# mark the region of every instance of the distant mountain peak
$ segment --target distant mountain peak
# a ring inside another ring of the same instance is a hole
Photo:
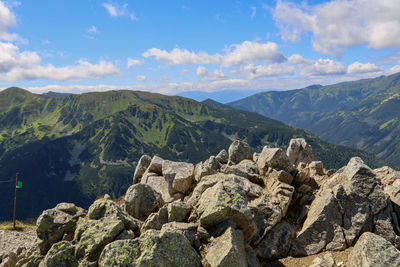
[[[48,93],[43,93],[43,95],[51,97],[65,97],[73,94],[71,93],[62,93],[50,91],[46,92]]]
[[[32,94],[31,92],[25,89],[24,89],[17,87],[10,87],[6,89],[5,89],[2,91],[0,93],[5,94],[13,94],[17,93],[22,94],[20,93],[25,94]]]

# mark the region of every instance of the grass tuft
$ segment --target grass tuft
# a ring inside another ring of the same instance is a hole
[[[0,230],[12,230],[21,231],[34,229],[37,226],[33,223],[28,223],[24,222],[16,221],[16,229],[13,228],[13,222],[8,222],[8,221],[6,222],[0,222]]]

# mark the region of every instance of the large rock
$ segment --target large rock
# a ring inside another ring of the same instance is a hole
[[[274,179],[269,179],[267,183],[262,196],[253,200],[249,205],[255,208],[255,216],[254,220],[257,225],[258,231],[254,238],[253,243],[256,245],[260,243],[271,229],[284,218],[291,202],[294,191],[294,187],[287,184]]]
[[[157,192],[161,194],[163,201],[167,203],[175,200],[173,196],[170,195],[169,187],[171,186],[169,184],[163,176],[160,176],[155,173],[147,173],[149,174],[144,174],[141,181],[142,184],[146,184],[150,186]]]
[[[265,260],[275,259],[282,258],[286,257],[289,253],[292,242],[296,235],[295,231],[291,225],[286,222],[281,222],[272,228],[265,237],[256,248],[256,252],[257,256]]]
[[[385,166],[378,169],[375,169],[374,172],[376,174],[377,178],[381,183],[384,187],[384,191],[390,198],[392,202],[396,203],[396,205],[400,206],[400,171],[397,171],[389,167]]]
[[[176,232],[183,235],[188,239],[192,246],[198,247],[202,244],[201,243],[197,235],[198,224],[196,223],[190,223],[174,222],[171,222],[164,224],[161,229],[161,232]]]
[[[369,232],[364,232],[359,239],[354,247],[350,253],[349,258],[349,267],[379,267],[396,266],[400,266],[400,252],[389,242],[383,238],[379,236]]]
[[[181,162],[176,162],[164,160],[162,164],[162,172],[165,179],[169,185],[169,190],[171,195],[175,193],[181,193],[186,194],[191,188],[193,181],[194,183],[194,178],[193,174],[194,172],[194,168],[193,164],[189,163]]]
[[[142,230],[153,229],[160,230],[165,223],[172,222],[185,222],[189,216],[191,210],[191,206],[186,203],[179,200],[165,205],[157,212],[152,214],[148,217],[143,225]]]
[[[151,229],[160,230],[164,224],[166,224],[168,221],[168,211],[166,206],[165,206],[161,208],[160,208],[158,212],[150,214],[144,223],[141,230],[143,232],[149,229]]]
[[[237,164],[241,162],[242,160],[247,159],[252,159],[252,155],[251,148],[247,143],[239,140],[235,140],[230,146],[228,150],[229,158],[228,160],[229,164]]]
[[[289,159],[282,149],[278,148],[270,148],[266,146],[265,146],[262,151],[257,161],[257,163],[259,170],[260,175],[265,175],[267,172],[269,168],[271,168],[279,170],[284,170],[288,172],[290,172],[294,170],[294,166],[293,165],[289,160]]]
[[[388,198],[387,203],[387,207],[379,213],[375,215],[373,219],[373,223],[374,233],[384,238],[388,241],[392,243],[395,247],[400,248],[400,237],[396,233],[400,232],[397,215],[394,211],[393,204]]]
[[[32,247],[31,248],[24,252],[22,255],[18,256],[18,260],[15,266],[28,267],[38,267],[40,263],[44,258],[44,255],[41,255],[41,254],[38,248]]]
[[[240,230],[236,230],[231,227],[229,227],[224,234],[214,240],[209,248],[207,253],[205,259],[211,267],[229,267],[233,266],[238,267],[247,267],[247,262],[244,241],[243,235]]]
[[[164,160],[161,158],[157,156],[153,156],[149,165],[146,171],[148,172],[152,172],[158,174],[158,175],[162,175],[162,164]]]
[[[161,194],[156,191],[150,186],[146,184],[136,184],[130,187],[129,187],[126,193],[125,198],[125,209],[127,213],[135,218],[140,219],[146,218],[150,214],[156,211],[165,204],[161,196]]]
[[[215,158],[222,164],[227,164],[229,159],[229,156],[225,149],[221,150]]]
[[[185,222],[189,216],[190,213],[192,208],[190,205],[180,200],[167,204],[168,217],[168,221],[171,222]]]
[[[149,166],[151,162],[151,157],[147,155],[142,155],[142,156],[139,160],[134,173],[133,180],[133,184],[139,183],[141,178]]]
[[[45,255],[50,248],[53,244],[62,240],[72,240],[78,219],[86,215],[86,211],[78,207],[71,203],[59,203],[56,207],[52,209],[46,210],[41,214],[37,221],[37,234],[38,246],[42,255]]]
[[[138,238],[133,240],[128,240],[116,241],[106,246],[101,254],[99,261],[99,267],[106,267],[129,266],[163,266],[167,267],[184,266],[201,266],[200,257],[196,251],[191,247],[190,243],[184,235],[177,232],[171,232],[169,231],[161,232],[153,230],[149,230]]]
[[[61,266],[76,267],[78,266],[78,262],[76,258],[75,257],[75,248],[70,241],[63,241],[57,243],[53,245],[46,255],[44,259],[40,262],[39,267],[56,266]]]
[[[333,249],[342,249],[346,248],[346,244],[342,227],[343,222],[342,219],[342,215],[338,201],[335,196],[344,193],[343,187],[339,185],[333,190],[328,189],[321,192],[312,203],[306,219],[301,230],[297,235],[296,245],[293,248],[295,255],[310,255],[318,253],[330,243],[332,242],[337,245]]]
[[[110,200],[106,199],[101,199],[94,202],[89,208],[87,216],[78,222],[74,237],[74,242],[76,245],[75,254],[78,260],[83,262],[88,265],[94,264],[95,265],[102,250],[105,246],[118,238],[118,236],[126,230],[130,230],[136,233],[140,228],[141,222],[135,219],[120,208],[117,204]]]
[[[298,233],[296,243],[293,247],[294,254],[299,255],[309,255],[318,253],[325,248],[328,250],[339,250],[355,244],[354,241],[365,231],[373,228],[373,217],[383,210],[387,204],[385,195],[372,170],[362,162],[361,158],[352,158],[344,169],[332,176],[332,180],[327,182],[316,197],[311,206],[306,219],[300,232]]]
[[[288,147],[286,153],[291,163],[295,165],[296,166],[301,162],[308,163],[312,162],[314,160],[314,156],[312,151],[312,147],[306,142],[304,138],[298,138],[294,139],[291,139]]]
[[[197,164],[194,172],[195,180],[199,182],[203,176],[211,175],[217,173],[220,167],[220,162],[213,156],[212,156],[203,163],[201,163]]]
[[[261,184],[263,183],[263,180],[260,178],[257,165],[256,163],[250,160],[242,160],[239,164],[235,165],[228,166],[224,169],[224,173],[229,174],[234,174],[245,178],[249,180],[254,183]]]
[[[197,185],[191,197],[187,202],[194,204],[200,217],[200,224],[207,229],[229,219],[235,222],[237,226],[243,230],[246,240],[249,241],[254,237],[258,230],[254,220],[255,208],[248,205],[250,200],[261,195],[262,189],[260,186],[253,184],[246,179],[235,175],[228,175],[219,174],[205,177],[202,182]]]

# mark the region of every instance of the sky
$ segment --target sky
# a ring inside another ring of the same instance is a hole
[[[217,93],[225,90],[234,91],[286,90],[300,88],[313,84],[325,85],[345,81],[389,75],[400,71],[400,0],[342,0],[324,1],[320,0],[296,1],[248,0],[244,1],[212,0],[148,0],[144,1],[94,0],[42,0],[28,1],[2,0],[0,6],[0,90],[13,86],[21,87],[40,94],[49,91],[74,93],[123,89],[150,91],[166,94],[186,94],[204,92]]]

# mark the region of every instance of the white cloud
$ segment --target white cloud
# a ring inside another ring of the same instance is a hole
[[[399,73],[400,71],[400,65],[396,65],[387,70],[385,72],[386,75],[390,75],[392,74]]]
[[[362,73],[377,72],[382,70],[382,68],[374,64],[370,63],[365,63],[365,64],[358,62],[354,62],[354,63],[348,66],[347,69],[347,73],[351,74],[352,73]]]
[[[154,56],[158,61],[162,61],[172,65],[187,64],[187,65],[194,64],[215,64],[219,62],[221,56],[217,54],[215,55],[210,55],[205,52],[198,52],[200,53],[191,52],[185,49],[175,48],[170,52],[168,52],[165,50],[161,50],[157,48],[151,48],[142,54],[142,56],[148,58]]]
[[[276,79],[270,79],[266,84],[265,80],[228,79],[215,81],[207,81],[200,83],[183,82],[179,83],[155,84],[123,85],[125,86],[117,85],[108,85],[104,84],[94,85],[49,85],[41,87],[29,87],[28,90],[38,93],[42,93],[50,91],[59,92],[81,93],[85,92],[104,91],[125,89],[130,90],[138,90],[173,95],[181,92],[194,91],[200,91],[213,92],[223,90],[247,90],[252,89],[256,90],[261,89],[294,89],[301,88],[313,83],[322,83],[318,80],[307,80],[296,78],[291,78],[286,80]]]
[[[289,59],[291,61],[295,63],[297,59],[297,67],[301,75],[308,77],[309,76],[315,76],[336,75],[345,74],[346,72],[344,64],[340,62],[334,61],[330,59],[319,59],[315,61],[311,60],[305,59],[300,56],[300,57]]]
[[[208,72],[205,67],[201,66],[199,66],[196,70],[196,75],[199,76],[203,76],[208,74]]]
[[[134,12],[128,10],[128,5],[129,4],[125,3],[122,5],[115,3],[110,2],[108,3],[103,3],[104,8],[106,9],[110,16],[115,17],[128,17],[132,20],[137,20],[137,18]]]
[[[87,28],[87,33],[92,34],[98,34],[99,32],[98,28],[95,26],[91,26],[88,30]]]
[[[13,12],[1,1],[0,2],[0,39],[10,42],[11,41],[20,41],[18,42],[26,43],[27,41],[15,33],[10,33],[11,28],[16,26],[16,18]]]
[[[129,58],[127,60],[127,68],[130,68],[134,66],[142,65],[143,63],[143,61],[141,60]]]
[[[105,76],[118,74],[119,72],[118,68],[112,63],[100,60],[98,64],[93,64],[85,60],[79,60],[76,64],[63,67],[56,67],[50,64],[46,65],[42,65],[40,56],[35,52],[26,51],[20,52],[18,47],[13,44],[0,42],[0,80],[7,81],[14,81],[40,79],[46,79],[62,81],[76,79],[98,79]]]
[[[251,63],[259,61],[264,61],[273,63],[286,61],[284,55],[278,51],[278,45],[272,42],[262,43],[246,41],[240,44],[233,44],[227,49],[225,49],[225,55],[217,54],[211,55],[205,52],[200,52],[196,53],[185,49],[175,48],[170,52],[156,48],[152,48],[143,53],[142,56],[147,58],[154,56],[158,61],[162,61],[172,65],[187,64],[185,65],[194,64],[222,64],[222,66],[240,65],[246,63]]]
[[[50,64],[46,65],[36,65],[29,68],[23,67],[16,67],[5,73],[0,73],[0,80],[11,81],[30,80],[39,79],[45,79],[61,81],[83,79],[99,79],[105,76],[114,75],[119,73],[119,71],[115,65],[109,62],[104,61],[100,60],[98,64],[93,64],[84,60],[79,60],[76,65],[70,65],[63,67],[56,67]]]
[[[287,64],[278,64],[262,65],[258,65],[254,66],[253,64],[245,65],[242,69],[243,73],[250,79],[255,79],[263,77],[268,77],[286,75],[293,75],[295,71],[295,67],[286,65]]]
[[[231,46],[231,49],[227,51],[226,55],[222,59],[222,64],[226,66],[235,65],[240,65],[244,63],[250,63],[260,61],[264,61],[272,63],[279,63],[285,61],[286,59],[282,53],[278,51],[278,45],[272,42],[262,43],[246,41],[241,44],[236,44]]]
[[[144,81],[148,78],[146,76],[142,75],[138,75],[134,78],[138,81]]]
[[[36,52],[27,52],[29,51],[20,52],[18,47],[13,44],[0,42],[0,73],[5,73],[10,71],[15,68],[28,68],[36,64],[39,64],[41,60],[39,56]]]
[[[299,54],[295,54],[293,55],[288,58],[288,62],[292,64],[312,64],[315,62],[312,60],[306,59],[300,55]]]
[[[227,78],[227,76],[222,70],[218,69],[214,69],[212,73],[209,73],[205,67],[201,66],[199,66],[196,70],[196,75],[200,77],[201,77],[202,80],[212,81],[217,80],[221,80]]]
[[[345,50],[354,46],[366,44],[370,47],[375,49],[390,48],[398,48],[400,45],[400,5],[398,0],[387,0],[383,1],[369,0],[332,0],[332,1],[320,4],[309,6],[305,4],[299,5],[290,2],[278,1],[273,11],[274,20],[281,31],[282,39],[294,42],[299,41],[303,32],[311,32],[313,49],[319,52],[341,56]]]

